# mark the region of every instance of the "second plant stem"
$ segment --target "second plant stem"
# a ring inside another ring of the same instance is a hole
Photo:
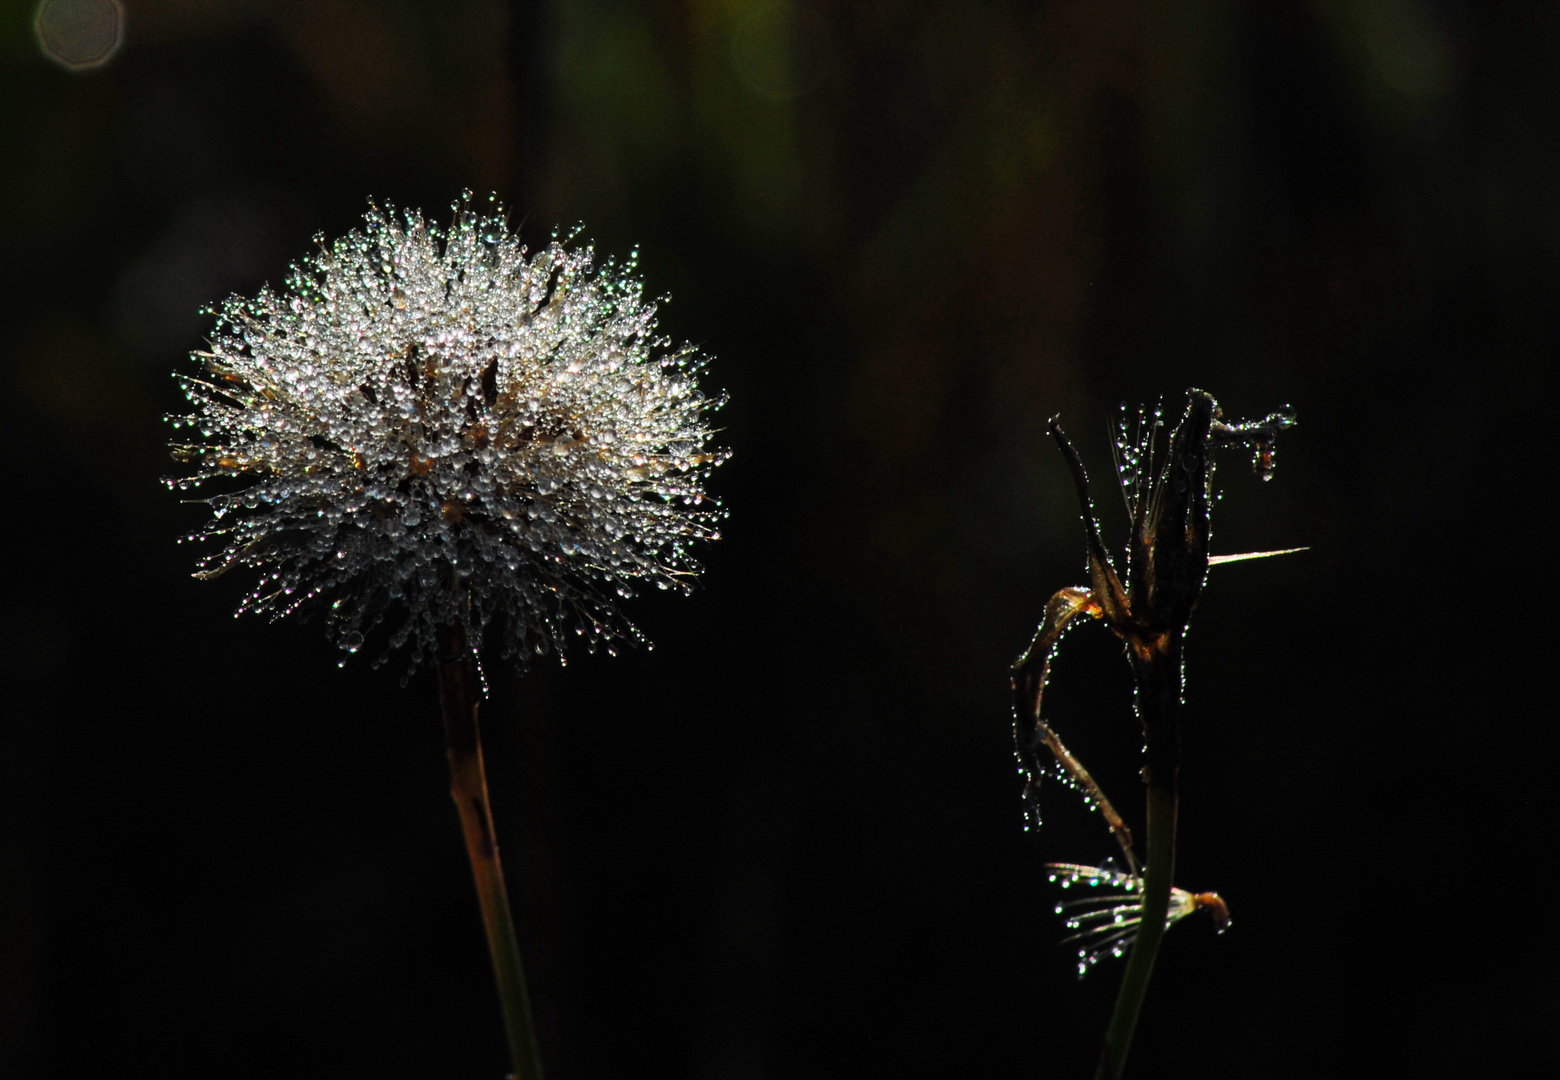
[[[1164,932],[1174,872],[1178,807],[1179,721],[1182,685],[1182,645],[1184,632],[1176,629],[1144,642],[1130,642],[1128,651],[1135,677],[1138,711],[1143,724],[1147,756],[1145,775],[1147,790],[1147,853],[1140,924],[1107,1032],[1096,1080],[1114,1080],[1121,1076]]]
[[[474,656],[463,627],[449,626],[441,632],[438,677],[451,778],[451,794],[458,811],[480,903],[516,1080],[542,1080],[542,1072],[515,927],[499,856],[488,794],[478,721],[481,692]]]

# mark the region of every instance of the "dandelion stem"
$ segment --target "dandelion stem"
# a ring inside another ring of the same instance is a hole
[[[1151,642],[1132,642],[1128,647],[1137,689],[1136,701],[1147,743],[1147,854],[1140,924],[1107,1032],[1096,1080],[1116,1080],[1122,1073],[1165,929],[1174,872],[1178,802],[1179,734],[1178,723],[1182,684],[1182,629],[1168,631]]]
[[[452,624],[441,629],[438,677],[451,777],[451,793],[459,814],[485,926],[516,1080],[543,1080],[518,942],[499,857],[487,788],[478,721],[480,685],[472,652],[464,627]]]

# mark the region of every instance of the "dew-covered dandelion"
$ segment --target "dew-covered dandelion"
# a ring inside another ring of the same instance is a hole
[[[726,452],[711,448],[710,412],[719,405],[695,385],[704,358],[655,336],[655,305],[644,300],[634,259],[595,267],[591,248],[559,239],[531,254],[507,227],[496,206],[484,216],[467,199],[456,204],[449,228],[372,204],[362,226],[292,268],[283,289],[225,301],[197,375],[179,375],[194,411],[171,421],[198,436],[172,448],[194,471],[169,483],[181,491],[232,480],[235,488],[204,496],[214,518],[193,537],[223,545],[200,562],[197,577],[210,578],[242,565],[262,575],[239,609],[278,617],[319,606],[327,610],[330,635],[350,654],[387,618],[390,650],[410,644],[413,666],[433,652],[441,629],[455,625],[473,645],[497,622],[504,656],[559,652],[576,636],[591,650],[640,635],[614,606],[639,583],[686,590],[697,569],[689,545],[715,537],[723,513],[704,486]]]
[[[1073,933],[1061,939],[1063,943],[1078,943],[1078,974],[1080,979],[1105,956],[1122,957],[1135,942],[1142,919],[1144,882],[1140,876],[1121,872],[1110,866],[1096,867],[1065,863],[1047,864],[1050,881],[1065,890],[1077,885],[1092,889],[1103,886],[1112,892],[1092,893],[1056,904],[1054,913],[1064,917],[1064,927]],[[1165,922],[1167,928],[1199,909],[1207,910],[1214,920],[1218,932],[1223,933],[1230,925],[1228,907],[1218,894],[1212,892],[1194,893],[1172,886]]]
[[[412,669],[431,656],[437,671],[452,789],[475,881],[516,1078],[541,1080],[542,1072],[521,959],[492,820],[477,716],[483,695],[475,653],[493,623],[506,657],[558,652],[576,635],[590,650],[640,636],[614,605],[640,583],[687,591],[698,568],[688,549],[716,536],[723,512],[704,486],[727,452],[711,447],[710,413],[719,406],[695,384],[704,361],[690,346],[674,349],[655,333],[655,306],[644,300],[634,261],[594,267],[592,250],[559,239],[531,254],[509,230],[496,206],[484,217],[466,195],[448,227],[371,205],[364,225],[292,268],[282,290],[228,299],[218,311],[209,350],[193,354],[203,371],[179,377],[194,411],[171,422],[199,437],[173,444],[174,455],[194,470],[168,483],[179,490],[224,487],[204,497],[213,519],[189,539],[215,540],[222,546],[202,560],[196,576],[210,578],[239,566],[259,569],[260,579],[239,608],[277,617],[322,606],[333,638],[350,654],[388,621],[388,652],[410,645]]]

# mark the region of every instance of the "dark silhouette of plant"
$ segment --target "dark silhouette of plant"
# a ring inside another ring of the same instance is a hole
[[[1057,906],[1059,912],[1081,907],[1067,921],[1080,945],[1080,976],[1105,953],[1131,952],[1100,1060],[1098,1077],[1117,1078],[1122,1070],[1166,925],[1201,907],[1209,910],[1223,927],[1229,911],[1216,893],[1193,894],[1173,887],[1177,814],[1184,637],[1211,564],[1286,552],[1215,556],[1209,553],[1212,459],[1217,447],[1238,444],[1254,448],[1254,468],[1263,479],[1271,477],[1276,434],[1296,422],[1287,408],[1252,423],[1227,423],[1212,395],[1192,388],[1184,416],[1167,439],[1157,412],[1150,422],[1140,414],[1131,440],[1123,422],[1118,441],[1117,472],[1132,526],[1123,569],[1119,574],[1103,543],[1089,498],[1085,468],[1054,417],[1048,425],[1070,468],[1085,522],[1088,585],[1061,589],[1050,598],[1034,641],[1012,668],[1016,749],[1032,809],[1044,766],[1039,750],[1045,746],[1067,778],[1080,788],[1087,803],[1100,811],[1125,857],[1127,871],[1052,863],[1053,881],[1111,886],[1123,891]],[[1135,685],[1135,703],[1145,739],[1147,803],[1146,859],[1141,872],[1131,832],[1093,778],[1041,716],[1042,695],[1056,645],[1077,618],[1085,615],[1102,621],[1124,642]]]

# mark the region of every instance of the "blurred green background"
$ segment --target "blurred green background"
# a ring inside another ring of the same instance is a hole
[[[370,196],[441,216],[464,188],[498,195],[533,245],[578,222],[603,255],[637,247],[667,335],[708,351],[732,458],[714,480],[732,515],[694,599],[645,598],[630,609],[656,650],[494,677],[485,719],[494,796],[553,1078],[1081,1077],[1091,1069],[1120,965],[1077,983],[1042,864],[1103,859],[1110,839],[1059,784],[1045,792],[1045,828],[1024,834],[1011,749],[1006,675],[1054,589],[1083,579],[1079,516],[1044,421],[1058,412],[1090,465],[1108,532],[1123,535],[1105,433],[1119,406],[1206,388],[1236,417],[1297,408],[1269,486],[1236,454],[1218,474],[1217,551],[1311,545],[1303,556],[1216,568],[1190,637],[1180,884],[1223,893],[1235,917],[1224,938],[1196,919],[1169,935],[1131,1064],[1136,1076],[1495,1075],[1560,1059],[1553,859],[1557,745],[1541,616],[1549,601],[1550,368],[1560,342],[1560,6],[1399,0],[1014,3],[238,0],[56,0],[39,34],[36,3],[5,2],[0,27],[0,401],[8,580],[0,595],[0,1076],[500,1077],[505,1054],[476,910],[447,793],[433,679],[336,661],[318,626],[231,620],[244,582],[192,583],[193,552],[173,542],[202,518],[163,489],[173,379],[211,324],[201,306],[278,281],[312,241],[354,228]],[[1141,810],[1128,673],[1109,634],[1089,627],[1069,638],[1047,699],[1056,726],[1130,814]]]

